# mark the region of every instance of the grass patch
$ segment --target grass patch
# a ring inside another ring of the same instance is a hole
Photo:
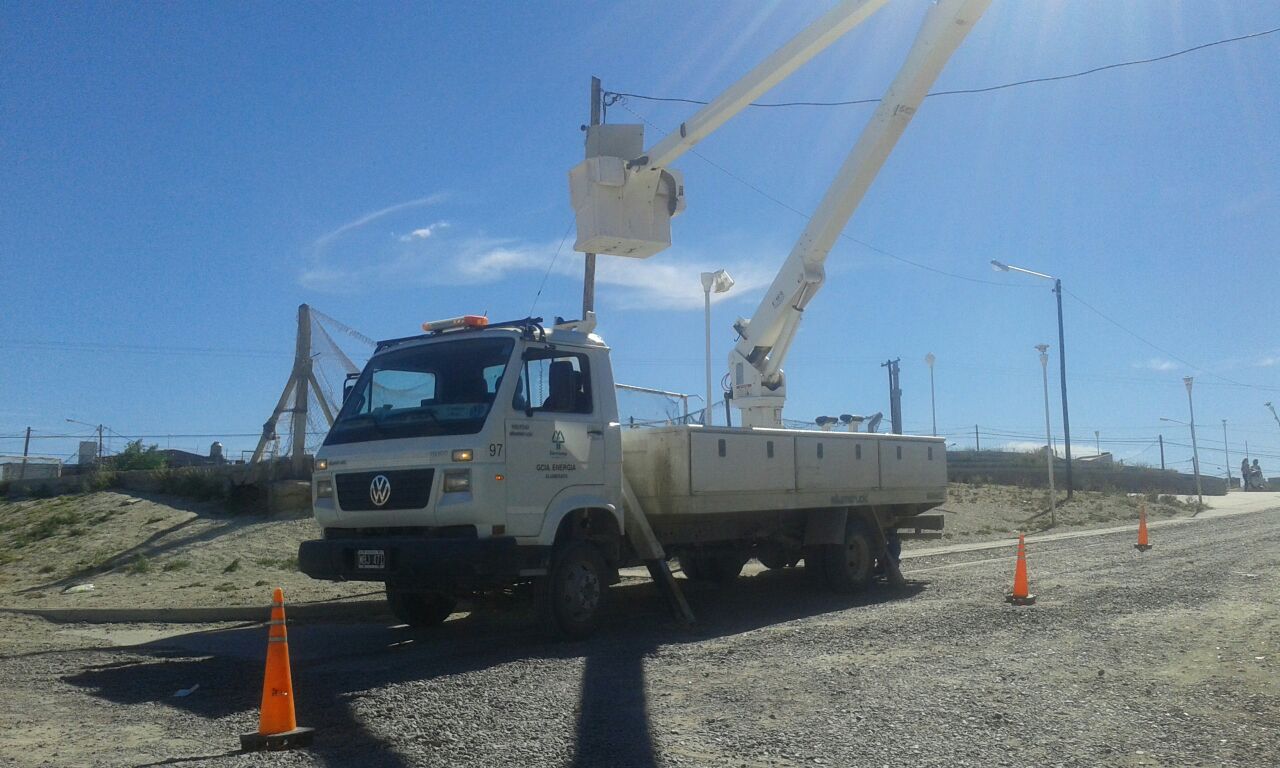
[[[38,569],[38,574],[46,574],[53,573],[56,569],[56,567],[52,565],[45,565]]]
[[[254,584],[255,587],[260,587],[268,585],[270,583],[266,580],[259,579]]]
[[[191,564],[189,560],[181,559],[176,559],[165,563],[162,567],[162,572],[169,572],[180,571],[188,569]]]
[[[142,555],[138,555],[125,567],[125,572],[131,575],[137,575],[146,574],[152,572],[152,565],[149,559]]]
[[[261,567],[272,568],[289,571],[298,571],[298,557],[295,555],[285,558],[275,558],[265,557],[255,559],[255,563]]]
[[[235,591],[239,588],[235,584],[228,582],[224,582],[213,587],[213,591],[226,593]]]
[[[241,566],[241,558],[235,558],[223,569],[222,573],[232,573],[240,570]]]

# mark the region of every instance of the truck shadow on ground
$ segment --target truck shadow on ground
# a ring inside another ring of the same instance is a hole
[[[898,589],[879,584],[855,596],[839,596],[810,589],[801,571],[763,573],[720,589],[681,581],[699,621],[691,629],[672,624],[652,583],[628,583],[612,588],[610,608],[597,635],[581,642],[549,642],[519,613],[474,613],[429,630],[371,624],[298,624],[289,629],[299,723],[318,729],[311,755],[328,765],[409,766],[443,745],[427,734],[395,734],[372,729],[358,711],[361,699],[376,699],[383,688],[486,670],[522,660],[584,660],[578,702],[565,704],[577,712],[574,742],[565,765],[647,768],[660,762],[649,714],[644,671],[646,658],[663,647],[730,636],[789,621],[911,598],[922,592],[928,582],[913,582]],[[234,747],[239,733],[255,729],[265,651],[265,629],[257,626],[191,633],[144,645],[113,650],[126,659],[90,667],[63,679],[99,698],[126,705],[161,703],[211,722],[211,728],[226,731],[225,742]],[[191,696],[175,699],[174,692],[198,682],[201,689]],[[196,757],[176,754],[158,765],[185,762]],[[432,707],[431,701],[415,700],[415,708]],[[227,753],[201,755],[211,759]]]

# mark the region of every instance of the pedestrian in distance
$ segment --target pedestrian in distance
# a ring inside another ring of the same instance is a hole
[[[1251,470],[1252,482],[1254,487],[1259,490],[1264,490],[1267,486],[1267,482],[1260,467],[1258,459],[1254,459]]]
[[[1251,470],[1248,457],[1242,459],[1241,466],[1241,490],[1248,491],[1251,486],[1250,478]]]

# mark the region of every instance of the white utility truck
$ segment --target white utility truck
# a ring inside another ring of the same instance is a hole
[[[943,66],[988,5],[989,0],[940,0],[930,8],[907,59],[752,318],[734,323],[740,339],[730,356],[731,402],[741,413],[739,428],[688,424],[630,430],[620,424],[608,346],[595,332],[595,317],[545,324],[538,318],[493,323],[477,315],[423,324],[423,335],[383,341],[344,396],[344,404],[314,461],[314,513],[324,537],[300,545],[299,567],[315,579],[383,581],[392,610],[403,622],[421,626],[442,622],[465,595],[528,586],[549,629],[564,636],[583,636],[592,630],[619,568],[646,564],[681,617],[692,619],[665,562],[677,556],[688,579],[723,582],[734,579],[752,556],[771,568],[795,567],[801,560],[828,587],[847,592],[865,585],[877,565],[897,580],[896,539],[941,530],[941,516],[921,514],[945,501],[947,472],[944,441],[939,438],[782,428],[785,380],[781,366],[805,307],[823,283],[826,256]],[[578,218],[577,251],[646,258],[670,245],[670,218],[683,209],[683,180],[669,163],[888,1],[846,0],[825,14],[653,148],[643,151],[640,127],[604,125],[588,129],[588,159],[570,172],[571,195]]]

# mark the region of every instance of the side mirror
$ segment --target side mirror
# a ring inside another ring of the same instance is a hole
[[[344,382],[342,402],[345,403],[354,389],[360,374],[358,373],[354,373],[352,374],[348,374]]]

